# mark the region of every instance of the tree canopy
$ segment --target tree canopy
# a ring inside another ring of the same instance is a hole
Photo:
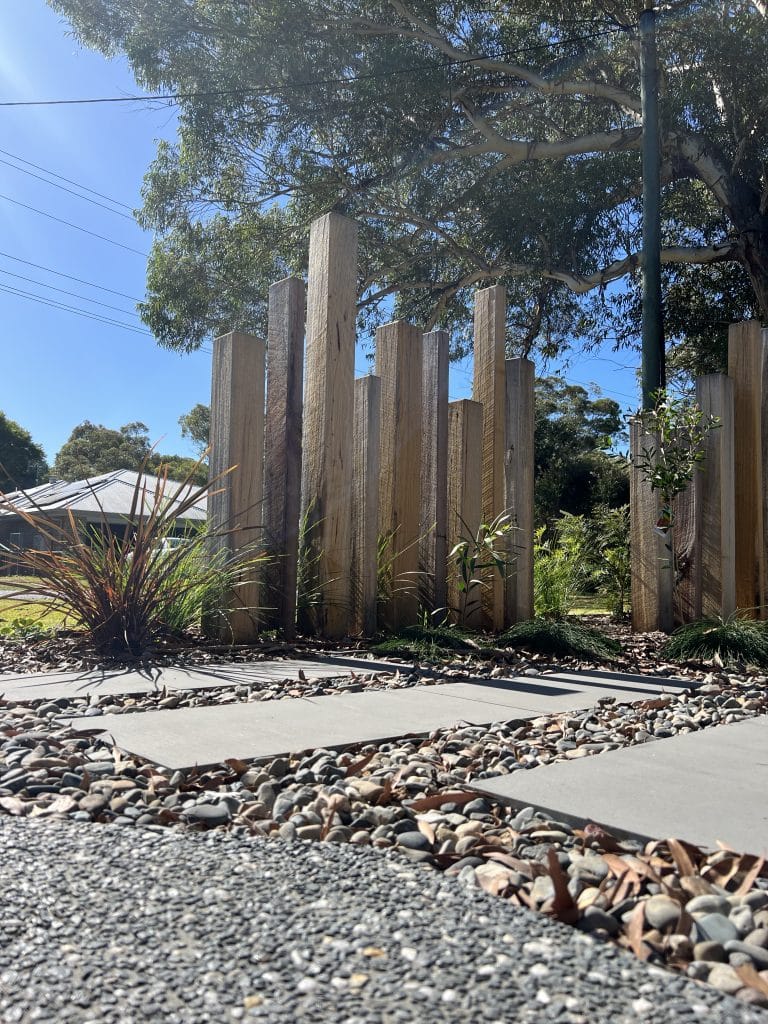
[[[153,452],[146,425],[140,422],[129,423],[116,430],[85,420],[75,428],[56,456],[53,467],[53,475],[59,479],[75,481],[122,469],[136,471],[144,468],[151,472],[160,472],[165,469],[170,479],[183,480],[192,472],[197,482],[204,483],[207,478],[207,469],[198,465],[195,460],[176,455],[164,455]]]
[[[626,464],[606,451],[620,438],[623,427],[620,407],[613,399],[592,395],[583,386],[568,384],[555,376],[537,379],[535,387],[535,517],[537,525],[551,525],[561,512],[590,515],[597,506],[618,507],[629,501],[629,484]]]
[[[193,444],[197,452],[201,456],[209,446],[210,426],[210,406],[198,402],[188,413],[182,415],[178,421],[181,428],[182,436],[189,439]]]
[[[44,450],[34,442],[29,432],[0,411],[0,490],[6,492],[21,488],[28,488],[45,481],[49,473]]]
[[[359,293],[363,315],[395,295],[395,312],[423,323],[465,327],[473,287],[501,282],[509,289],[510,348],[554,352],[574,339],[631,341],[640,251],[641,129],[637,0],[455,0],[259,0],[47,0],[70,20],[79,38],[108,55],[125,54],[141,86],[179,94],[179,142],[161,145],[146,178],[141,223],[157,233],[148,270],[148,297],[141,314],[162,345],[193,350],[213,331],[260,328],[269,282],[305,266],[307,222],[329,208],[344,211],[362,223]],[[704,345],[722,336],[720,302],[768,318],[768,31],[764,0],[667,0],[660,9],[663,258],[677,341],[687,333],[683,309],[690,300],[710,310],[702,319]],[[455,333],[457,352],[467,334]]]

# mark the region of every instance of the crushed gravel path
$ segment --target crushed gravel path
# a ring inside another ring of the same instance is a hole
[[[220,833],[194,835],[8,819],[0,820],[3,942],[0,946],[0,1019],[5,1022],[138,1024],[142,1022],[221,1022],[241,1020],[401,1024],[439,1022],[602,1024],[705,1022],[709,1024],[765,1024],[768,1015],[711,989],[649,966],[608,945],[451,881],[421,866],[395,860],[370,849],[240,839]]]

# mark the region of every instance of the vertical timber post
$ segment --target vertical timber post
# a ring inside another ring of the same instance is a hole
[[[735,566],[737,607],[759,618],[766,618],[768,597],[766,542],[766,440],[764,433],[768,426],[765,404],[768,400],[766,345],[766,335],[759,322],[750,321],[729,326],[728,373],[734,383],[734,433],[738,440],[735,449],[735,509],[736,531]]]
[[[482,468],[483,406],[479,403],[465,399],[449,403],[448,410],[449,435],[448,446],[448,540],[451,549],[463,539],[473,543],[481,522],[482,510]],[[451,566],[449,577],[449,604],[458,625],[469,628],[478,628],[483,620],[479,588],[475,587],[468,592],[462,592],[458,584],[459,578],[456,566]]]
[[[672,592],[673,570],[668,563],[669,555],[665,537],[656,531],[661,512],[661,500],[657,491],[653,491],[637,463],[644,450],[655,446],[655,437],[646,432],[641,417],[636,417],[630,423],[630,543],[632,566],[631,587],[632,627],[635,632],[670,631],[673,625]]]
[[[476,292],[474,312],[474,366],[473,399],[483,405],[482,476],[482,521],[490,525],[505,509],[504,476],[505,433],[505,363],[506,293],[503,286],[496,285]],[[482,596],[482,622],[485,628],[500,632],[504,624],[504,579],[494,570],[486,570],[489,575]]]
[[[439,622],[447,607],[447,487],[448,419],[449,333],[444,331],[435,331],[423,335],[423,361],[422,404],[423,414],[422,437],[422,467],[421,474],[422,502],[420,526],[420,570],[423,574],[423,587],[431,610]]]
[[[281,629],[287,640],[295,638],[298,540],[301,494],[302,404],[305,308],[306,294],[304,282],[297,278],[287,278],[272,285],[269,291],[268,322],[264,489],[264,523],[266,548],[274,560],[267,570],[266,600],[273,609],[268,619]]]
[[[696,380],[697,403],[705,416],[716,416],[720,421],[720,428],[709,431],[705,441],[705,458],[695,477],[697,496],[697,553],[699,564],[700,593],[696,617],[729,616],[736,608],[735,552],[736,536],[735,524],[734,465],[735,450],[733,381],[724,374],[710,374]]]
[[[320,601],[303,619],[302,625],[335,640],[348,632],[350,607],[352,455],[352,432],[355,342],[357,250],[357,224],[334,211],[317,219],[311,226],[307,299],[306,356],[302,482],[302,512],[307,534],[302,541],[311,567],[309,585]]]
[[[505,504],[515,528],[510,536],[509,557],[505,589],[505,626],[534,617],[533,580],[535,425],[534,363],[526,358],[516,358],[505,361],[506,387],[505,415],[506,423],[505,482]]]
[[[214,483],[208,498],[208,522],[211,535],[210,549],[213,559],[224,557],[229,561],[241,555],[244,562],[244,580],[236,586],[228,608],[223,610],[223,617],[211,608],[203,618],[206,632],[227,641],[245,643],[253,641],[258,633],[259,584],[253,567],[247,564],[260,540],[262,527],[265,375],[265,346],[263,340],[244,333],[232,332],[215,339],[213,350],[209,479]]]
[[[377,568],[380,450],[381,378],[370,375],[355,381],[354,405],[352,563],[352,627],[354,632],[367,636],[374,635],[377,627]]]
[[[387,557],[390,561],[392,592],[383,610],[386,625],[393,629],[415,624],[418,617],[419,528],[421,511],[422,377],[422,333],[418,328],[403,321],[397,321],[378,328],[376,332],[376,373],[381,379],[381,476],[379,532],[387,541]]]

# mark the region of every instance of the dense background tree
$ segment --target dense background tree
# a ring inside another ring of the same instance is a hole
[[[43,449],[34,442],[29,432],[0,411],[0,491],[6,492],[21,488],[28,488],[45,481],[48,476],[48,467]]]
[[[362,222],[360,294],[364,314],[395,295],[396,315],[456,326],[455,351],[461,351],[473,287],[502,281],[510,293],[510,348],[551,352],[576,340],[629,339],[625,291],[610,282],[636,282],[640,244],[640,98],[637,0],[461,0],[259,0],[48,0],[72,22],[78,37],[108,55],[125,54],[143,87],[179,93],[179,144],[161,143],[146,180],[141,223],[157,233],[148,270],[148,298],[141,313],[162,345],[193,349],[212,331],[259,328],[269,281],[304,266],[308,220],[329,209],[342,210]],[[708,308],[716,296],[768,317],[768,153],[766,123],[768,84],[768,23],[763,0],[669,0],[661,5],[659,31],[664,252],[673,341],[686,336],[685,302]],[[695,336],[707,346],[723,334],[716,322]]]
[[[170,480],[184,480],[189,473],[194,472],[195,480],[203,483],[207,478],[207,468],[197,465],[196,460],[176,455],[164,455],[153,452],[146,425],[140,422],[129,423],[116,430],[84,421],[75,428],[56,456],[51,474],[59,479],[75,481],[122,469],[137,471],[144,467],[150,472],[159,472],[162,467],[166,467]]]
[[[197,452],[201,456],[209,446],[210,426],[210,406],[198,403],[187,413],[181,416],[178,421],[181,428],[182,436],[189,439],[193,444]]]
[[[537,526],[550,526],[561,512],[590,515],[597,506],[619,507],[629,501],[628,467],[621,458],[609,454],[608,449],[621,438],[623,425],[619,404],[609,398],[591,396],[585,388],[567,383],[555,377],[537,379],[535,389],[535,517]]]

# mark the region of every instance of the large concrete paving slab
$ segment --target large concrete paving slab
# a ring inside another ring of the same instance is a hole
[[[57,672],[33,674],[0,674],[0,696],[21,703],[28,701],[51,700],[98,695],[129,696],[171,690],[189,690],[264,684],[299,679],[301,671],[309,681],[349,676],[353,673],[394,672],[403,665],[347,658],[329,659],[294,659],[214,664],[184,667],[158,667],[152,670],[98,670],[79,672]]]
[[[472,788],[515,805],[530,805],[551,813],[557,819],[581,825],[589,820],[612,832],[649,839],[675,837],[712,849],[720,841],[743,853],[768,854],[768,716],[760,717],[571,761],[567,761],[472,783]]]
[[[552,708],[571,710],[591,706],[601,697],[610,696],[623,701],[647,699],[676,686],[672,680],[650,679],[644,686],[631,679],[625,685],[617,674],[612,686],[550,676],[460,682],[275,701],[231,704],[211,707],[63,719],[75,730],[85,732],[100,731],[110,735],[119,748],[172,769],[217,764],[228,758],[264,759],[317,747],[335,747],[425,733],[462,722],[481,725],[514,719],[526,719],[549,713]]]

